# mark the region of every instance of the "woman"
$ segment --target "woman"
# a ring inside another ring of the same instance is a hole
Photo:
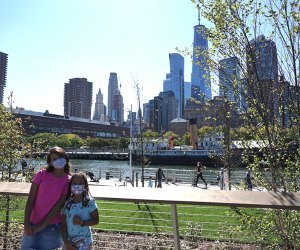
[[[69,185],[71,177],[70,174],[69,158],[63,149],[59,147],[53,147],[50,151],[47,157],[47,167],[37,172],[33,179],[26,205],[25,209],[24,226],[24,231],[20,249],[26,250],[27,249],[33,249],[46,250],[55,249],[62,246],[62,240],[60,232],[60,226],[62,218],[60,212],[63,206],[69,191]]]
[[[197,167],[196,172],[197,170],[197,175],[196,179],[195,186],[197,186],[199,178],[204,182],[205,186],[206,189],[207,187],[207,183],[203,177],[203,175],[202,170],[203,172],[203,167],[201,163],[202,162],[197,162]]]

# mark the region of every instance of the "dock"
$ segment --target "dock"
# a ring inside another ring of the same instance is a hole
[[[70,159],[78,159],[97,160],[109,160],[124,161],[128,161],[129,159],[129,153],[126,151],[108,151],[90,150],[66,150],[66,152]],[[44,152],[36,154],[35,153],[35,157],[46,157],[48,154],[48,152]]]

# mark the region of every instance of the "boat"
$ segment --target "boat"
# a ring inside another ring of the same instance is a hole
[[[132,150],[132,159],[134,162],[138,162],[142,156],[149,165],[178,165],[195,166],[199,160],[203,165],[211,167],[213,166],[218,167],[223,166],[214,155],[223,153],[219,150],[218,152],[211,150],[195,150],[173,149],[170,150],[152,150],[154,151],[145,150],[142,155],[140,150]]]
[[[139,163],[143,160],[145,164],[154,165],[178,165],[195,166],[199,160],[203,165],[211,167],[218,167],[222,166],[220,159],[220,157],[224,154],[224,150],[223,146],[210,138],[210,139],[206,141],[210,143],[201,142],[197,148],[193,150],[193,147],[185,145],[183,146],[173,146],[169,139],[147,139],[141,143],[137,139],[133,140],[132,151],[131,149],[132,159],[135,163]]]

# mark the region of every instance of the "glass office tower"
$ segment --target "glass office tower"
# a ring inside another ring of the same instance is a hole
[[[210,76],[210,71],[208,63],[207,65],[208,47],[208,41],[206,38],[206,27],[201,24],[194,26],[194,32],[193,55],[192,73],[191,78],[191,97],[198,101],[203,103],[207,101],[212,99],[211,83]]]
[[[229,101],[230,102],[235,102],[238,108],[240,107],[240,94],[241,90],[240,83],[240,69],[239,62],[237,57],[229,57],[231,58],[227,58],[220,61],[219,74],[219,84],[220,88],[219,91],[219,95],[223,97]]]
[[[173,91],[177,100],[178,113],[178,117],[183,117],[184,113],[184,102],[185,104],[184,97],[184,57],[178,53],[170,53],[169,55],[170,67],[170,72],[171,73],[167,74],[167,78],[164,82],[164,89],[163,87],[164,92],[169,91]]]

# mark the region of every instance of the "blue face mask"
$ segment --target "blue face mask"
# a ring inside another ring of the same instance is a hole
[[[71,192],[76,195],[78,195],[82,194],[85,190],[85,188],[83,184],[72,184],[71,187]]]
[[[57,159],[52,161],[51,164],[53,167],[59,169],[64,168],[64,167],[66,164],[67,163],[65,158],[59,158]]]

